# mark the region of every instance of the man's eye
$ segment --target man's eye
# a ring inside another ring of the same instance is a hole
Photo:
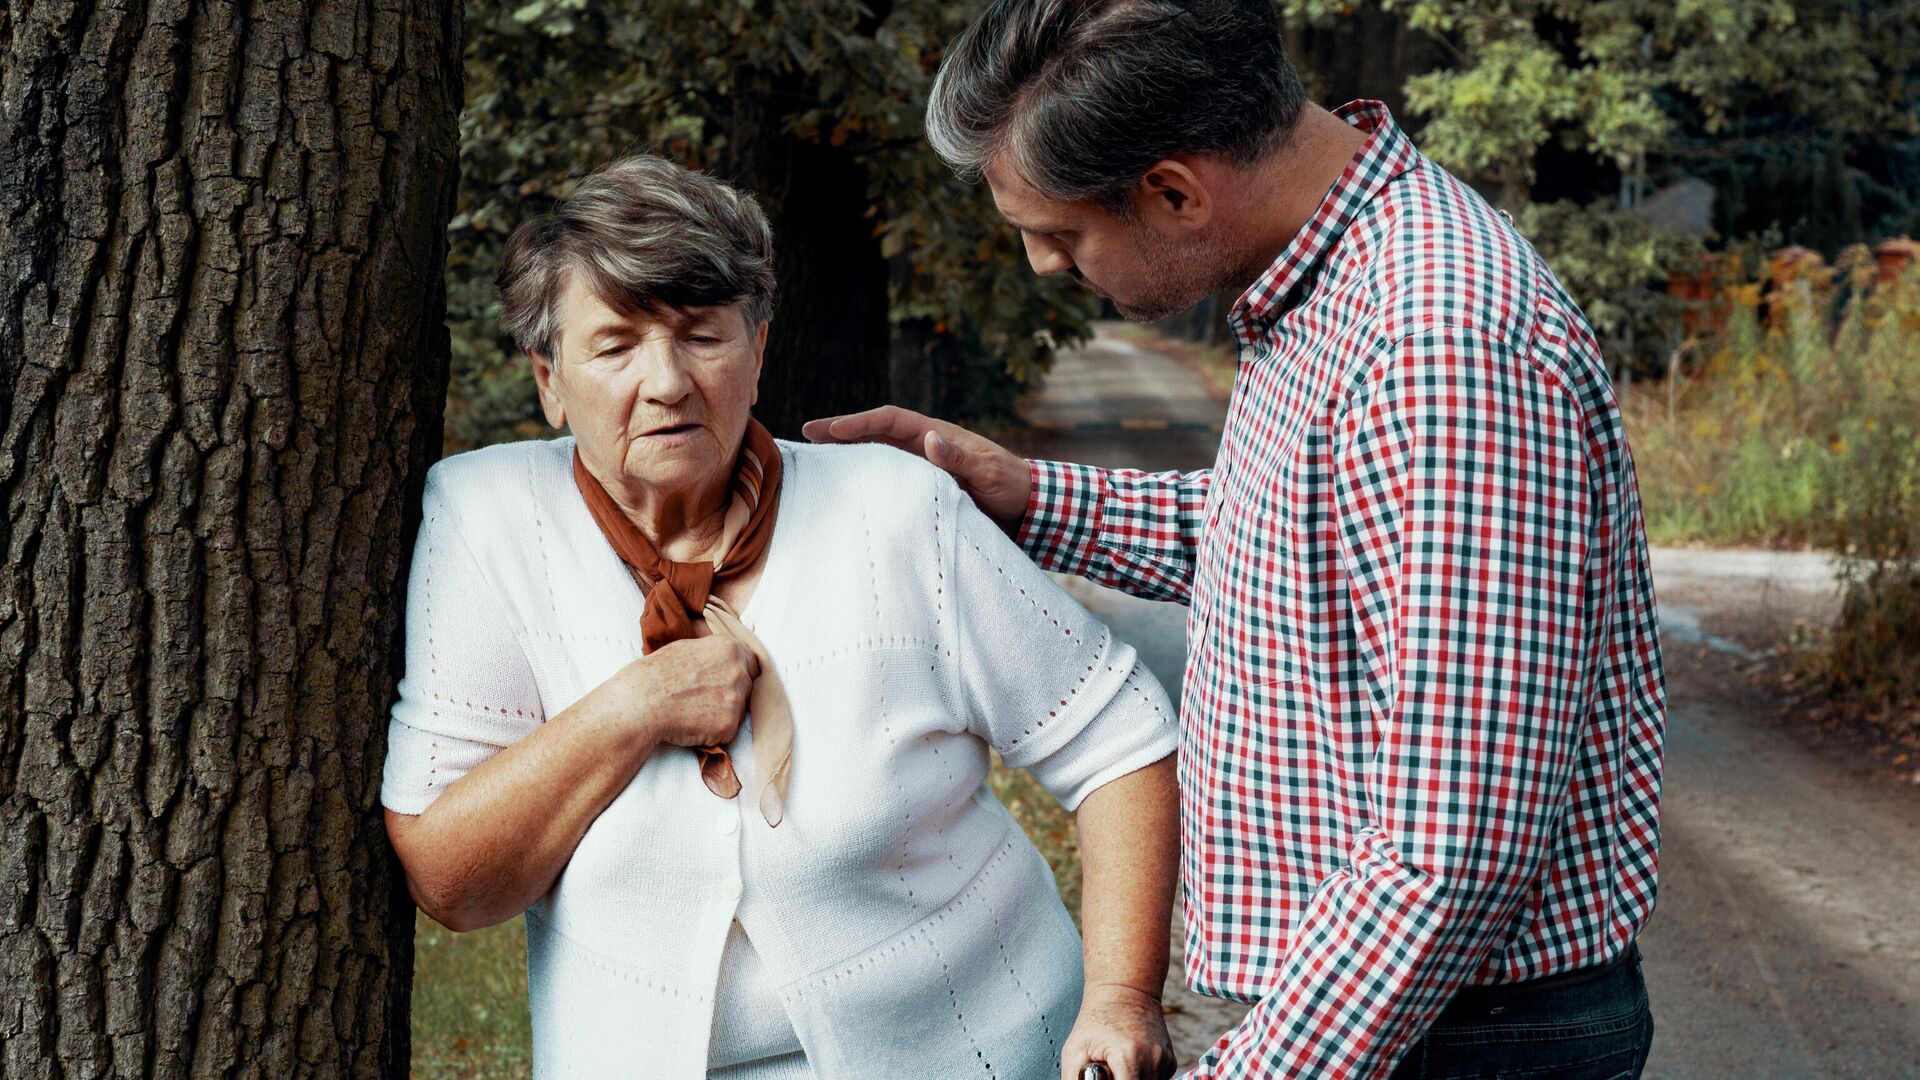
[[[715,336],[709,335],[694,335],[689,339],[693,342],[699,344],[715,344],[720,343],[721,339]]]

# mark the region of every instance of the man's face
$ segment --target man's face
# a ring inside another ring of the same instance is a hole
[[[1001,157],[988,166],[983,174],[1001,214],[1019,230],[1032,269],[1043,277],[1065,272],[1095,293],[1112,301],[1122,317],[1139,322],[1155,321],[1189,308],[1222,286],[1228,261],[1207,236],[1161,225],[1150,207],[1124,222],[1093,202],[1055,200],[1035,190]]]

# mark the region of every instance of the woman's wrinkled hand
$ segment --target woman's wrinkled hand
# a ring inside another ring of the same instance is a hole
[[[731,743],[746,711],[753,682],[759,672],[758,661],[747,647],[723,634],[670,642],[628,665],[613,678],[615,697],[631,721],[641,724],[653,743],[681,747],[724,746]]]
[[[1160,999],[1128,985],[1096,984],[1086,987],[1078,1018],[1064,1046],[1061,1061],[1061,1080],[1081,1080],[1083,1069],[1090,1063],[1103,1063],[1111,1080],[1165,1080],[1175,1074],[1176,1063]]]

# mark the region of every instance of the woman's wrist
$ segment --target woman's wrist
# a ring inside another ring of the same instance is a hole
[[[1101,978],[1090,976],[1084,982],[1083,997],[1099,997],[1117,1000],[1134,1001],[1144,1004],[1159,1005],[1163,999],[1163,987],[1142,978],[1127,979]]]
[[[644,679],[637,678],[644,663],[644,658],[600,685],[581,702],[588,707],[584,718],[596,735],[596,740],[612,760],[629,762],[635,768],[652,755],[665,739],[658,723],[659,712]]]

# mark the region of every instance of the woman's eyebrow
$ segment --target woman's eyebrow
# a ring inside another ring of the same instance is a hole
[[[631,336],[631,329],[629,325],[623,322],[602,324],[586,336],[585,341],[589,348],[596,347],[607,339]]]

